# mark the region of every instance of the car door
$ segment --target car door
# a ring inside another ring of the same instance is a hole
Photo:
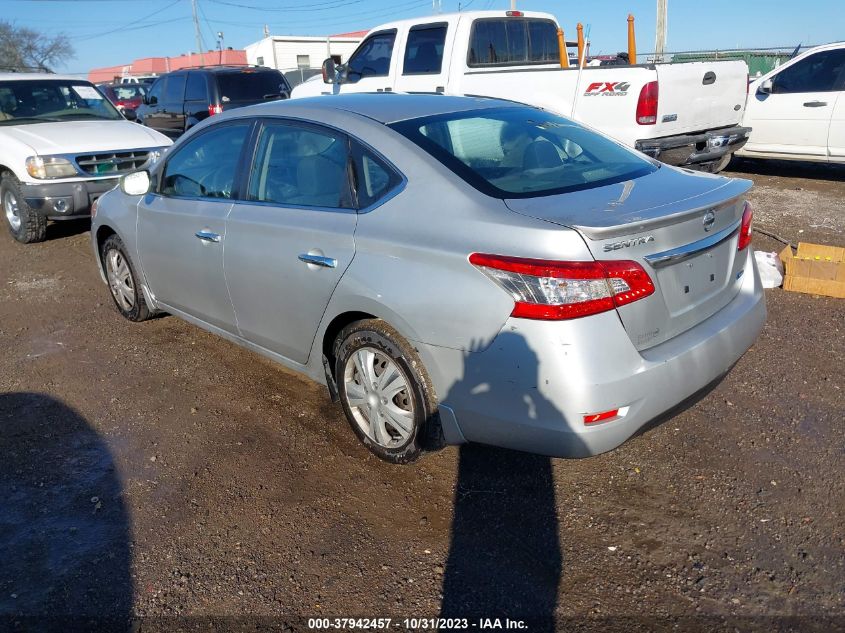
[[[162,99],[164,88],[167,81],[167,77],[162,77],[153,83],[149,93],[145,99],[145,102],[141,112],[141,120],[144,125],[163,133],[163,117],[161,110],[163,106]]]
[[[819,51],[791,63],[755,84],[759,88],[748,99],[745,121],[753,128],[744,153],[751,155],[755,152],[826,158],[828,154],[828,139],[839,79],[845,67],[845,49]],[[767,80],[772,81],[769,91],[762,89]]]
[[[184,107],[185,117],[185,131],[210,116],[210,105],[209,91],[205,72],[200,71],[188,72],[185,96],[185,103]]]
[[[401,92],[444,92],[449,74],[443,63],[448,25],[445,21],[413,25],[409,30],[405,39],[404,51],[401,64],[397,69],[394,89]]]
[[[184,101],[187,77],[185,73],[170,74],[163,92],[161,113],[162,119],[162,132],[174,139],[181,135],[185,128]]]
[[[226,228],[225,272],[242,337],[264,348],[301,364],[306,362],[318,326],[334,289],[354,256],[354,232],[357,220],[349,183],[348,140],[344,133],[329,128],[285,120],[264,120],[258,134],[245,197],[233,206]]]
[[[375,92],[392,91],[392,81],[391,76],[396,64],[396,29],[375,32],[365,39],[352,55],[346,66],[341,84],[336,84],[340,93]]]
[[[138,206],[138,247],[148,286],[157,301],[196,319],[232,333],[237,333],[234,312],[223,273],[223,251],[226,244],[226,220],[239,184],[237,176],[241,160],[252,126],[252,121],[235,120],[210,127],[174,149],[168,156],[158,179],[156,191],[145,196]]]
[[[837,91],[835,95],[836,99],[834,103],[828,140],[829,161],[834,162],[845,162],[845,71],[844,69],[838,81]]]

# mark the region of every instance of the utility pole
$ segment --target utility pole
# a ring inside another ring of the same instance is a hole
[[[192,0],[192,5],[193,19],[195,28],[195,32],[197,49],[199,53],[200,57],[200,65],[204,67],[204,56],[202,48],[200,29],[198,17],[197,4],[197,0]]]
[[[516,0],[511,0],[510,7],[512,11],[515,11],[516,9]]]
[[[667,18],[668,0],[657,0],[656,32],[655,49],[654,57],[656,62],[662,62],[664,57],[667,38],[668,23]]]

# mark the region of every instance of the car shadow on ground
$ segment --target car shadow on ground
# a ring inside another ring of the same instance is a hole
[[[556,510],[552,461],[550,457],[469,444],[460,448],[450,548],[444,572],[441,618],[500,618],[521,619],[529,623],[532,631],[553,631],[558,588],[564,569],[559,527]],[[493,410],[500,395],[485,387],[490,379],[491,369],[483,353],[469,353],[465,355],[464,376],[450,391],[445,403],[490,397]],[[506,397],[525,404],[524,416],[565,428],[569,425],[560,411],[536,389],[525,389],[526,393],[509,393]],[[514,363],[514,371],[539,378],[540,366],[536,355],[522,336],[512,333],[498,335],[493,344],[506,346]]]
[[[725,170],[734,176],[753,175],[759,175],[777,177],[797,178],[838,182],[845,181],[845,165],[821,163],[808,161],[795,161],[737,158],[735,157]]]
[[[53,221],[48,224],[46,240],[62,239],[80,234],[91,230],[91,220],[88,218],[79,218],[81,219]]]
[[[0,393],[0,529],[0,630],[64,631],[73,630],[125,630],[129,626],[133,592],[131,565],[129,517],[116,467],[106,443],[84,418],[62,402],[45,395],[33,393]]]

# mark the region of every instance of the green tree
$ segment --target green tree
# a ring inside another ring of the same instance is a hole
[[[33,71],[50,72],[51,67],[74,57],[74,51],[69,39],[63,34],[49,36],[29,28],[18,27],[11,23],[0,20],[0,71],[33,72]]]

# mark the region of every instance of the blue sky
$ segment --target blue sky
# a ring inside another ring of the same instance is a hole
[[[178,55],[195,49],[190,0],[1,0],[0,19],[48,33],[64,32],[72,37],[77,56],[55,70],[85,74],[90,68],[128,63],[138,57]],[[845,0],[669,0],[668,51],[720,48],[786,46],[845,40]],[[216,31],[224,31],[224,45],[240,48],[261,38],[265,23],[273,34],[321,35],[367,29],[386,21],[432,14],[432,0],[198,0],[205,49],[216,48]],[[655,0],[591,0],[582,3],[544,0],[518,0],[517,8],[551,12],[561,21],[568,39],[574,38],[577,21],[591,25],[592,53],[612,53],[626,49],[626,16],[630,12],[636,16],[638,50],[642,53],[654,49]],[[461,0],[462,9],[508,9],[510,0]],[[459,10],[457,0],[441,0],[443,12]]]

